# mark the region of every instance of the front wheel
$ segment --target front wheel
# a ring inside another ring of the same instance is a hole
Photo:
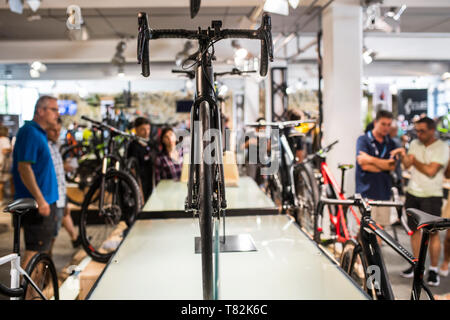
[[[39,253],[34,255],[28,264],[25,270],[35,284],[47,300],[59,300],[59,296],[58,281],[56,269],[49,255],[44,253]],[[26,300],[44,300],[28,279],[24,277],[22,283],[24,290],[23,298]]]
[[[313,173],[309,166],[301,163],[296,167],[295,172],[296,194],[298,205],[295,216],[296,221],[308,234],[313,235],[314,233],[314,213],[318,200],[318,187],[313,175]]]
[[[128,173],[121,171],[109,170],[103,178],[100,176],[90,188],[83,202],[81,211],[79,228],[83,246],[86,251],[95,261],[102,262],[107,262],[117,249],[123,238],[123,236],[128,227],[132,225],[140,209],[139,192],[136,182]],[[100,199],[104,199],[102,206]],[[103,198],[102,195],[102,186],[103,188]]]
[[[369,281],[367,276],[370,272],[366,258],[364,256],[360,246],[353,240],[348,240],[344,245],[340,260],[341,262],[341,268],[353,279],[355,283],[373,299],[376,299],[376,294],[375,287],[371,281]]]

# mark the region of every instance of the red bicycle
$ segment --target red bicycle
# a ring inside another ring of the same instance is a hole
[[[300,211],[297,217],[297,221],[302,228],[311,235],[315,242],[325,245],[333,244],[337,242],[343,244],[348,240],[356,238],[360,223],[360,218],[355,209],[351,205],[331,204],[326,204],[319,201],[319,188],[321,191],[321,198],[335,199],[340,200],[347,200],[344,191],[345,171],[354,168],[354,164],[339,164],[338,167],[341,171],[341,184],[339,185],[333,175],[325,160],[327,154],[338,141],[338,139],[328,146],[309,156],[305,160],[302,164],[304,170],[314,172],[313,186],[306,188],[312,190],[316,210]],[[402,207],[396,207],[398,215],[402,217],[401,224],[409,236],[411,233],[402,214]],[[392,188],[393,198],[398,199],[398,192],[396,188]],[[351,215],[347,215],[350,211]]]
[[[350,211],[357,226],[360,224],[360,219],[353,207],[340,205],[328,205],[324,206],[318,210],[319,196],[319,190],[322,190],[322,194],[328,198],[346,200],[344,193],[344,180],[346,171],[353,168],[354,164],[340,164],[338,167],[342,173],[341,184],[339,185],[333,175],[325,160],[327,154],[338,141],[337,140],[313,154],[308,156],[301,164],[302,170],[309,171],[315,178],[312,183],[315,184],[307,189],[312,191],[312,195],[314,199],[314,210],[299,210],[297,216],[297,221],[302,228],[313,237],[315,242],[327,245],[331,243],[338,242],[344,243],[352,237],[347,224],[347,212]],[[323,220],[324,214],[328,215],[329,219]]]

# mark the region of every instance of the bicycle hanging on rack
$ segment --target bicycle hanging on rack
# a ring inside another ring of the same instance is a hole
[[[194,30],[174,29],[153,30],[149,28],[147,14],[142,12],[138,14],[139,33],[138,38],[138,61],[142,66],[142,75],[146,77],[150,76],[149,59],[149,41],[164,38],[184,38],[198,41],[199,49],[190,59],[195,60],[196,86],[196,95],[191,111],[191,137],[190,160],[188,183],[188,192],[185,205],[185,211],[199,216],[201,243],[202,275],[203,299],[218,299],[218,275],[219,233],[220,217],[225,217],[226,202],[224,174],[222,157],[221,120],[214,84],[212,61],[214,56],[214,44],[220,40],[230,38],[241,38],[261,40],[261,52],[260,75],[264,77],[267,73],[269,59],[273,61],[273,52],[271,32],[271,20],[268,14],[263,15],[260,28],[256,30],[221,29],[222,21],[212,21],[212,28]],[[213,262],[213,249],[215,253],[215,258]]]
[[[9,297],[13,300],[23,299],[24,300],[59,300],[58,278],[55,266],[49,255],[45,253],[37,253],[31,258],[24,271],[20,265],[20,234],[21,222],[23,215],[32,214],[32,211],[37,211],[38,206],[35,200],[30,198],[25,198],[16,200],[7,205],[3,211],[11,213],[14,221],[14,232],[13,253],[0,258],[0,265],[11,263],[11,287],[7,287],[0,283],[0,293]],[[23,277],[22,281],[19,280],[22,275]]]
[[[87,253],[95,260],[101,262],[107,262],[116,250],[122,237],[120,235],[114,238],[113,233],[117,229],[120,222],[124,221],[127,228],[133,223],[142,205],[141,193],[137,181],[128,170],[127,162],[116,153],[115,146],[115,137],[121,136],[125,139],[133,139],[146,140],[123,132],[109,125],[96,121],[82,115],[81,119],[91,122],[93,126],[99,129],[108,131],[110,135],[108,139],[107,146],[104,151],[101,170],[98,174],[87,192],[81,207],[79,227],[82,244]]]

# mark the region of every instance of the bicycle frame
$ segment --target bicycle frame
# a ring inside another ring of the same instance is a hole
[[[43,300],[48,300],[31,278],[20,266],[20,256],[18,253],[14,253],[0,258],[0,265],[2,265],[10,262],[11,266],[10,277],[11,275],[10,289],[16,289],[20,288],[20,277],[21,275],[25,277],[40,296]],[[19,300],[19,297],[11,297],[10,300]]]
[[[4,285],[0,284],[0,291],[11,297],[11,300],[19,300],[20,297],[13,296],[10,292],[12,290],[21,288],[20,281],[20,276],[22,275],[28,280],[31,285],[41,297],[43,300],[48,300],[42,292],[27,273],[21,268],[20,263],[20,220],[21,220],[19,216],[13,215],[14,223],[14,232],[13,253],[3,257],[0,257],[0,266],[9,262],[11,263],[11,269],[10,273],[11,279],[10,284],[10,288],[6,288]]]
[[[338,205],[336,216],[329,210],[329,214],[330,222],[334,225],[336,232],[336,241],[343,243],[351,238],[347,226],[344,209],[342,205]],[[339,200],[348,200],[343,193],[341,188],[332,174],[332,173],[324,159],[320,164],[321,176],[324,180],[320,183],[325,187],[329,185]],[[349,208],[356,221],[359,226],[360,224],[360,219],[355,211],[351,205]],[[320,220],[318,227],[318,231],[322,233],[322,226]],[[322,211],[318,211],[319,215]]]
[[[376,238],[378,236],[405,260],[414,267],[414,278],[412,286],[411,295],[411,300],[419,300],[422,287],[430,299],[434,299],[432,294],[428,287],[424,284],[422,276],[425,270],[425,263],[427,252],[429,236],[429,232],[424,230],[422,237],[420,251],[418,259],[414,257],[399,243],[384,230],[370,217],[370,213],[366,212],[361,222],[357,248],[360,248],[367,259],[369,266],[374,265],[379,267],[380,283],[378,284],[379,290],[376,291],[377,299],[382,299],[393,300],[395,299],[384,262],[379,244]]]
[[[280,164],[280,168],[282,189],[282,207],[283,211],[293,208],[298,207],[298,203],[296,195],[296,188],[295,184],[294,179],[295,157],[288,142],[286,134],[284,129],[280,129],[281,133],[279,137],[279,152],[281,153],[279,159],[281,160]]]
[[[393,238],[380,226],[371,218],[371,206],[386,207],[401,207],[403,204],[397,200],[395,201],[371,201],[364,199],[359,195],[355,195],[355,200],[346,200],[330,199],[322,197],[318,205],[323,207],[323,204],[340,205],[352,205],[359,208],[362,216],[359,232],[356,240],[350,239],[356,243],[351,259],[350,266],[354,266],[356,258],[359,252],[366,258],[368,270],[364,270],[364,274],[369,274],[368,282],[371,281],[371,289],[375,288],[375,292],[377,299],[384,300],[395,300],[394,296],[380,247],[378,243],[377,236],[388,245],[404,259],[414,267],[414,279],[411,292],[411,299],[419,299],[422,287],[425,290],[429,298],[433,300],[433,295],[427,286],[423,283],[423,273],[425,269],[425,263],[428,245],[429,233],[425,228],[423,234],[420,251],[418,260],[410,253],[397,241]],[[373,270],[376,272],[373,275],[368,273]],[[353,271],[351,268],[348,272],[351,275]],[[372,269],[375,265],[376,269]]]

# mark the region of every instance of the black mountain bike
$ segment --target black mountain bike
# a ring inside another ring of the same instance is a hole
[[[199,50],[189,58],[194,61],[196,76],[196,95],[191,111],[191,144],[188,189],[185,207],[186,211],[199,216],[201,242],[203,299],[218,299],[218,275],[219,233],[220,217],[225,217],[226,204],[224,175],[222,158],[221,117],[214,85],[212,62],[214,55],[214,44],[220,40],[230,38],[243,38],[261,40],[261,59],[260,76],[266,76],[268,69],[268,62],[273,60],[273,52],[271,32],[271,20],[269,15],[263,14],[260,28],[256,30],[245,30],[221,29],[222,21],[212,21],[212,27],[205,30],[186,30],[182,29],[170,30],[154,30],[149,28],[146,13],[141,12],[138,16],[139,33],[138,38],[138,62],[142,64],[142,75],[146,77],[150,76],[149,59],[149,41],[164,38],[181,38],[198,40]],[[213,262],[213,249],[215,253],[215,258]]]
[[[288,139],[300,134],[297,131],[292,129],[304,123],[315,123],[315,120],[293,120],[295,121],[273,122],[262,121],[255,123],[247,123],[246,126],[251,127],[268,127],[279,130],[279,134],[271,135],[271,161],[278,161],[279,170],[267,176],[265,183],[265,190],[279,208],[280,213],[286,213],[290,214],[294,217],[298,216],[297,211],[302,210],[312,210],[315,204],[313,190],[309,190],[313,184],[314,177],[310,171],[306,170],[302,164],[296,163],[295,157],[290,146]]]
[[[423,288],[429,299],[434,300],[433,295],[423,280],[429,237],[431,232],[450,228],[450,219],[436,217],[416,209],[407,209],[406,212],[414,224],[414,229],[422,229],[423,232],[419,256],[418,260],[402,246],[371,218],[371,207],[375,206],[394,207],[400,208],[404,204],[396,199],[393,201],[370,201],[357,194],[353,200],[340,200],[321,197],[320,203],[334,205],[338,205],[353,206],[359,208],[362,215],[360,227],[357,238],[348,240],[344,245],[341,257],[341,266],[370,297],[381,300],[395,300],[380,247],[377,240],[377,236],[414,267],[414,278],[411,291],[411,300],[419,300]]]
[[[102,166],[86,195],[81,207],[79,227],[82,244],[87,253],[95,260],[101,262],[107,262],[116,250],[122,238],[122,234],[118,225],[121,221],[125,222],[123,233],[133,223],[142,205],[141,191],[138,183],[128,169],[126,161],[116,153],[115,146],[115,137],[121,136],[127,139],[141,139],[141,138],[128,134],[109,125],[82,116],[81,119],[91,122],[93,126],[109,132],[109,137],[102,161]]]

